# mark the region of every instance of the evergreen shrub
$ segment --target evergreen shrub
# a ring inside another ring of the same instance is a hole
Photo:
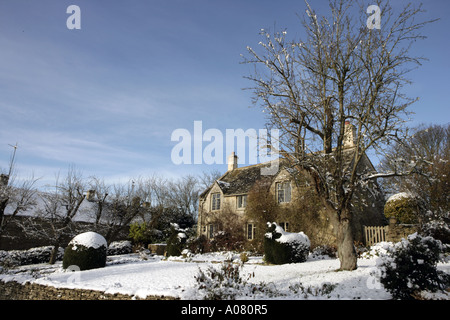
[[[81,270],[87,270],[97,268],[105,267],[107,254],[107,244],[105,239],[99,234],[92,232],[86,232],[88,233],[81,234],[72,239],[65,250],[63,260],[63,268],[66,269],[70,266],[76,266]]]
[[[411,194],[403,192],[398,194],[394,195],[388,199],[385,205],[384,212],[386,218],[396,218],[398,223],[405,224],[414,224],[418,222],[418,212],[420,207],[420,203],[419,199]]]
[[[275,264],[279,264],[303,262],[307,260],[309,254],[310,244],[309,238],[302,232],[298,233],[292,233],[286,232],[279,226],[275,223],[268,223],[268,231],[265,235],[264,242],[264,258],[267,263]]]
[[[170,235],[167,241],[167,256],[180,256],[187,239],[186,234],[181,230],[177,224],[171,224]]]
[[[437,270],[437,262],[445,260],[444,253],[444,247],[440,241],[430,237],[423,237],[415,233],[391,247],[387,247],[387,252],[381,256],[378,265],[381,272],[380,281],[388,292],[390,292],[395,299],[413,299],[416,294],[424,290],[434,292],[440,289],[445,289],[449,284],[450,276],[442,271]]]

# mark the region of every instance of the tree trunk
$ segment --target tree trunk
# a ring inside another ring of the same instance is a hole
[[[346,212],[345,217],[341,217],[338,227],[337,238],[338,253],[338,257],[340,261],[340,270],[347,270],[349,271],[357,269],[357,256],[356,251],[354,245],[354,241],[352,228],[351,223],[351,214]]]
[[[55,244],[52,250],[50,258],[49,264],[55,264],[57,257],[59,246],[59,244]]]
[[[58,252],[58,250],[60,246],[62,239],[62,235],[58,236],[53,245],[55,245],[54,246],[51,253],[49,264],[55,264],[57,258]]]

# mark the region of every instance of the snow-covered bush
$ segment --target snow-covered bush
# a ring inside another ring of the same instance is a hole
[[[117,241],[111,242],[107,249],[107,254],[108,256],[113,255],[119,255],[132,253],[132,251],[133,247],[131,242],[127,240],[123,240],[125,241]]]
[[[443,211],[439,211],[433,212],[428,210],[425,215],[426,222],[421,226],[421,233],[425,235],[430,236],[441,241],[442,243],[450,245],[450,212]]]
[[[449,284],[450,276],[442,271],[437,270],[437,263],[444,260],[443,250],[443,246],[441,242],[431,237],[423,237],[415,233],[392,246],[385,246],[386,253],[381,255],[378,264],[379,269],[381,273],[380,281],[388,292],[396,299],[413,299],[414,294],[423,290],[434,292],[440,289],[446,288]]]
[[[337,286],[337,284],[328,283],[328,282],[324,283],[319,286],[304,286],[301,282],[296,284],[289,286],[289,289],[295,293],[295,294],[303,296],[303,298],[308,299],[310,296],[317,297],[323,296],[329,298],[331,297],[331,293]]]
[[[335,247],[328,245],[321,245],[314,248],[311,253],[311,258],[314,259],[324,259],[328,257],[331,258],[337,258],[337,250]]]
[[[198,237],[192,237],[188,239],[186,243],[189,250],[194,253],[202,253],[209,252],[209,241],[205,235],[201,235]]]
[[[360,257],[363,259],[371,259],[374,257],[380,257],[386,255],[390,249],[390,248],[394,246],[394,243],[390,242],[381,242],[373,244],[367,251],[366,251],[362,253]]]
[[[280,264],[302,262],[306,261],[308,257],[310,248],[310,242],[308,237],[303,232],[295,233],[290,233],[285,231],[275,223],[268,223],[268,231],[265,235],[264,244],[264,258],[266,262],[274,264]]]
[[[85,232],[74,237],[69,243],[64,253],[63,262],[63,268],[66,269],[72,265],[76,265],[81,270],[85,270],[104,267],[106,265],[107,247],[107,243],[104,237],[97,233],[93,232]]]
[[[169,239],[167,241],[167,256],[180,256],[183,249],[184,244],[186,243],[187,237],[185,233],[185,230],[178,228],[180,227],[176,224],[174,222],[171,226]]]
[[[386,218],[396,218],[398,223],[407,224],[413,224],[418,222],[418,214],[420,210],[421,202],[419,198],[411,194],[412,193],[403,192],[394,195],[390,197],[387,201],[385,205],[384,212]]]
[[[220,265],[220,269],[210,266],[203,272],[200,268],[198,274],[195,278],[197,283],[196,291],[203,300],[233,300],[239,298],[246,298],[250,297],[257,298],[258,296],[267,297],[277,296],[278,294],[277,290],[264,283],[255,284],[247,281],[255,274],[248,274],[244,279],[241,275],[243,264],[235,264],[231,261],[226,261]]]
[[[49,261],[53,246],[44,246],[23,250],[0,251],[0,265],[7,264],[9,266],[17,266],[34,264],[45,263]],[[63,248],[59,248],[57,256],[57,260],[62,259],[64,252]]]

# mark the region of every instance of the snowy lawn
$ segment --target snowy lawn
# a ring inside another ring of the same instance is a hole
[[[103,268],[83,271],[71,272],[62,269],[61,263],[51,266],[44,264],[19,267],[0,274],[0,280],[6,281],[31,282],[57,287],[99,290],[108,293],[118,293],[141,297],[149,295],[170,296],[182,299],[200,299],[201,297],[197,289],[195,277],[199,272],[199,268],[205,270],[210,266],[220,268],[222,262],[233,254],[227,253],[215,253],[211,254],[197,255],[188,259],[176,258],[164,260],[162,256],[149,256],[144,260],[137,254],[133,254],[108,257],[107,265]],[[252,283],[258,284],[262,282],[276,294],[271,295],[237,296],[242,299],[372,299],[380,300],[391,299],[391,295],[379,283],[376,276],[376,257],[358,260],[358,269],[354,271],[336,271],[339,267],[339,260],[327,258],[323,259],[314,258],[310,257],[306,262],[300,263],[280,265],[263,265],[261,257],[250,257],[249,261],[245,263],[240,275]],[[440,270],[450,273],[450,263],[437,265]],[[325,284],[330,284],[334,288],[329,292],[325,293],[319,290]],[[233,256],[235,262],[240,262],[238,254]],[[441,294],[440,297],[449,299],[449,295]]]

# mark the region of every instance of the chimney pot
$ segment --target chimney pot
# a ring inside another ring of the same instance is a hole
[[[234,151],[232,152],[228,158],[228,171],[230,171],[235,169],[238,167],[237,160],[238,162],[238,158]]]
[[[345,121],[345,126],[343,143],[344,147],[354,147],[356,144],[356,127],[348,121]]]

